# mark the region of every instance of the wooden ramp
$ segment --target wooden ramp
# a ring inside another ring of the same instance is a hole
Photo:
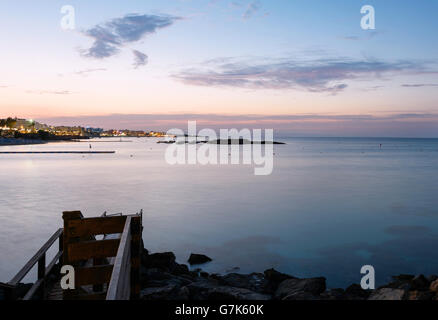
[[[29,261],[17,274],[14,278],[5,285],[6,299],[20,299],[17,295],[17,288],[20,282],[37,263],[38,265],[38,279],[21,299],[26,300],[119,300],[140,299],[140,266],[142,223],[142,212],[134,215],[105,215],[94,218],[84,218],[80,211],[63,212],[64,228],[59,229]],[[70,265],[74,267],[75,273],[75,290],[63,290],[60,283],[61,277],[60,270],[62,265]],[[59,251],[50,263],[46,266],[46,252],[58,240]]]

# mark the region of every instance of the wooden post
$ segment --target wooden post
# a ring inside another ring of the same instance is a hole
[[[74,220],[82,219],[83,217],[81,211],[64,211],[63,214],[64,228],[62,244],[63,251],[61,268],[63,264],[64,265],[72,265],[71,261],[70,263],[68,248],[70,243],[77,242],[79,241],[79,239],[70,237],[69,230],[69,221]],[[76,293],[70,291],[77,291],[75,290],[63,290],[63,296],[65,300],[71,299]]]
[[[131,229],[132,233],[131,248],[131,299],[136,300],[140,299],[140,275],[141,253],[142,226],[142,215],[138,215],[131,218]]]
[[[46,290],[45,291],[46,284],[45,278],[46,266],[46,253],[44,253],[38,261],[38,280],[42,280],[43,281],[40,287],[40,289],[41,299],[45,300],[45,296]]]
[[[63,241],[64,237],[64,233],[62,233],[59,238],[58,243],[59,252],[63,252],[64,245]],[[63,261],[63,255],[64,255],[63,253],[60,257],[59,262],[60,265],[62,265]]]

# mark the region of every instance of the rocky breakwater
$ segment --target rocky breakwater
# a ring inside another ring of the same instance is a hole
[[[438,276],[426,276],[401,275],[393,277],[393,281],[374,290],[364,290],[357,284],[353,284],[345,289],[326,289],[326,278],[320,277],[301,279],[270,269],[260,273],[243,274],[231,273],[223,275],[206,273],[200,269],[192,270],[185,264],[176,263],[175,255],[171,252],[158,253],[150,254],[147,250],[143,249],[141,260],[142,291],[141,296],[143,300],[438,300]],[[189,259],[189,263],[196,264],[211,261],[209,257],[204,255],[192,254]]]

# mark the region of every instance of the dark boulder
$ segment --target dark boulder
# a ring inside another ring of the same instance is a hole
[[[180,287],[174,284],[170,284],[165,286],[159,287],[154,287],[148,288],[141,290],[141,294],[140,295],[142,300],[172,300],[176,299],[176,293],[179,291]]]
[[[230,273],[219,278],[220,284],[224,286],[229,286],[239,288],[243,288],[257,292],[261,293],[266,292],[266,287],[268,283],[264,276],[264,274],[258,273],[244,274]]]
[[[324,300],[344,300],[345,298],[345,293],[344,289],[340,288],[335,288],[337,289],[331,289],[321,293],[320,298]]]
[[[434,298],[435,294],[434,292],[426,291],[421,291],[415,290],[417,291],[410,291],[408,295],[408,300],[419,300],[423,301],[427,300],[431,300]]]
[[[288,296],[297,296],[298,293],[309,293],[315,296],[318,296],[325,291],[326,287],[326,282],[325,284],[326,279],[323,277],[317,277],[319,278],[299,279],[288,279],[281,282],[278,288],[275,293],[275,297],[278,299],[282,299]]]
[[[321,300],[321,297],[313,295],[312,293],[308,292],[296,292],[286,296],[281,300],[292,301],[298,301],[317,300]]]
[[[358,284],[353,284],[351,285],[345,289],[345,298],[348,300],[366,300],[370,296],[371,292],[370,290],[365,290]]]
[[[190,275],[190,271],[187,265],[185,264],[181,264],[175,263],[175,264],[172,270],[172,274],[179,275]]]
[[[268,300],[272,297],[269,295],[258,293],[244,288],[240,288],[224,286],[220,286],[208,290],[207,295],[207,300],[220,301],[227,300],[225,301],[234,300],[254,300],[258,301],[263,300]]]
[[[219,286],[219,281],[216,280],[211,278],[206,279],[204,278],[199,278],[185,287],[188,289],[190,298],[194,300],[206,300],[208,295],[208,291]]]
[[[168,271],[172,271],[175,268],[176,264],[175,260],[175,256],[173,252],[167,252],[163,253],[159,253],[149,254],[146,256],[142,257],[142,262],[144,267],[147,268],[157,268]]]
[[[411,281],[411,286],[412,290],[428,290],[430,285],[429,281],[428,281],[424,275],[420,274],[421,275],[418,275],[414,278]]]
[[[371,293],[370,298],[369,296],[368,300],[405,300],[407,297],[407,291],[402,289],[388,288],[379,288]]]
[[[298,279],[294,277],[277,271],[275,269],[271,268],[264,271],[264,275],[267,282],[265,290],[268,292],[274,293],[277,289],[280,283],[288,279]]]
[[[194,254],[192,253],[189,258],[188,261],[190,264],[191,265],[201,264],[212,261],[212,259],[205,255],[201,254]]]

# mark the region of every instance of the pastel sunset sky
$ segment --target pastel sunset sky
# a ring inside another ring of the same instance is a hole
[[[0,54],[0,117],[12,116],[35,119],[46,123],[117,128],[164,130],[187,125],[187,120],[198,120],[201,126],[222,127],[252,127],[271,128],[301,136],[383,136],[438,137],[438,1],[388,0],[369,1],[349,0],[156,0],[105,1],[101,0],[41,1],[6,0],[0,2],[0,36],[2,43]],[[362,5],[373,5],[376,12],[376,30],[363,30],[360,25]],[[75,10],[75,30],[61,29],[61,7],[71,5]]]

